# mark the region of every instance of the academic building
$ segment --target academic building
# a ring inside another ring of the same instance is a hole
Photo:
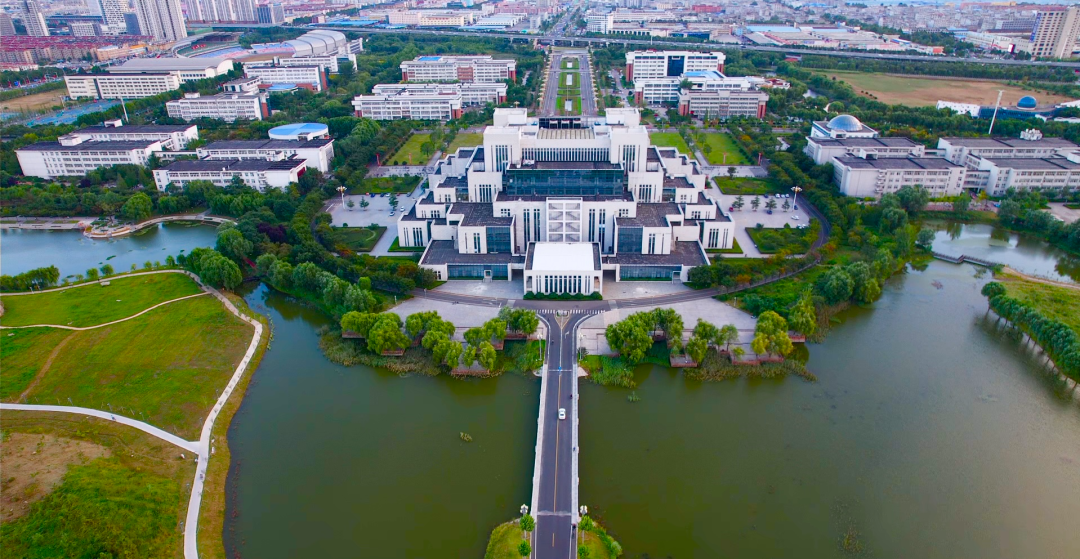
[[[601,290],[605,274],[616,281],[660,279],[686,281],[690,268],[707,264],[706,249],[731,248],[735,226],[714,201],[705,195],[707,180],[695,161],[674,149],[652,146],[637,109],[608,109],[605,118],[586,119],[578,117],[530,118],[525,109],[496,108],[493,125],[485,128],[483,145],[461,149],[440,161],[428,178],[430,191],[398,219],[398,236],[401,246],[425,247],[420,266],[433,270],[440,279],[523,280],[525,292],[590,294]]]

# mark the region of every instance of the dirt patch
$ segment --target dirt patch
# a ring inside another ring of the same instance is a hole
[[[61,98],[66,95],[67,90],[63,88],[60,89],[28,95],[7,100],[0,102],[0,109],[13,112],[36,111],[50,108],[56,106],[62,105]]]
[[[1048,94],[1043,91],[1032,91],[991,80],[950,78],[874,73],[829,71],[822,74],[847,82],[860,94],[888,104],[899,104],[911,106],[936,106],[937,100],[985,105],[994,105],[999,90],[1003,90],[1002,105],[1014,105],[1023,96],[1034,96],[1040,104],[1054,104],[1074,100],[1065,96]]]
[[[61,482],[71,464],[84,464],[94,459],[109,456],[111,452],[103,446],[94,443],[44,434],[6,433],[0,449],[3,465],[3,478],[0,484],[0,522],[8,522],[27,513],[32,504],[46,495]]]

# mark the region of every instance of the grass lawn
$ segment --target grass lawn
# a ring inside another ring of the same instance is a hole
[[[460,148],[464,147],[468,148],[483,145],[483,133],[458,133],[450,144],[447,149],[447,153],[455,153]]]
[[[338,242],[345,245],[349,249],[355,252],[370,252],[388,228],[381,226],[374,229],[366,227],[343,227],[335,229]]]
[[[14,401],[27,388],[43,366],[52,350],[65,339],[73,335],[72,331],[50,328],[29,328],[3,331],[0,335],[0,384],[0,401]]]
[[[396,236],[388,251],[391,252],[416,253],[422,253],[425,249],[425,247],[403,247],[399,245],[399,240]]]
[[[21,501],[5,514],[0,536],[4,543],[4,555],[14,557],[183,557],[183,535],[181,522],[186,514],[189,488],[194,475],[193,455],[181,460],[179,448],[132,428],[94,418],[40,412],[6,411],[0,423],[4,434],[5,455],[4,508],[10,509],[14,499]]]
[[[575,72],[561,72],[559,76],[559,81],[558,85],[560,89],[573,88],[580,88],[580,81],[579,74]]]
[[[716,184],[723,194],[736,195],[762,195],[782,192],[782,188],[772,179],[746,178],[742,178],[718,177],[713,178]]]
[[[1016,276],[1005,275],[1001,278],[1009,296],[1031,305],[1046,316],[1062,322],[1080,334],[1080,289],[1073,289],[1024,280]]]
[[[1069,209],[1076,210],[1080,210],[1080,203],[1067,203],[1063,205]]]
[[[414,190],[422,178],[418,176],[403,176],[399,177],[391,177],[365,178],[359,187],[351,188],[348,193],[354,195],[374,193],[378,194],[395,192],[401,194],[407,194]]]
[[[872,96],[883,103],[913,106],[935,106],[938,100],[986,105],[993,105],[997,98],[998,90],[1004,91],[1001,101],[1003,105],[1013,105],[1023,96],[1034,95],[1043,103],[1057,103],[1073,100],[1067,97],[1039,92],[1032,92],[1019,87],[1011,86],[999,81],[957,78],[940,78],[934,77],[830,70],[822,73],[829,77],[845,81],[854,88],[857,93]]]
[[[556,103],[557,105],[557,109],[560,115],[577,115],[581,114],[581,98],[578,96],[566,96],[560,95],[557,99]],[[572,109],[569,111],[566,110],[566,101],[570,101],[572,105]]]
[[[484,557],[484,559],[521,559],[521,555],[518,552],[518,547],[523,539],[522,534],[517,520],[498,525],[492,532]]]
[[[425,156],[421,153],[421,145],[430,140],[430,134],[412,134],[405,144],[394,154],[390,158],[383,160],[383,164],[388,165],[392,164],[415,165],[425,165],[431,155]]]
[[[575,58],[563,58],[561,62],[561,69],[579,69],[579,59]]]
[[[803,254],[808,250],[816,236],[812,228],[798,229],[793,227],[775,228],[767,228],[747,227],[746,229],[751,238],[757,246],[760,252],[764,254],[772,254],[786,248],[791,254]]]
[[[599,536],[591,532],[582,532],[582,538],[579,539],[579,547],[583,546],[589,550],[587,557],[590,559],[613,559],[606,548],[601,541]]]
[[[6,313],[0,321],[4,326],[20,326],[40,324],[51,324],[84,327],[101,324],[133,315],[159,303],[200,292],[198,285],[188,276],[178,273],[163,273],[130,277],[120,277],[109,280],[110,285],[89,284],[65,290],[32,295],[6,296],[2,298]]]
[[[744,252],[738,243],[737,239],[733,239],[733,243],[732,248],[724,249],[706,249],[706,253],[711,254],[742,254]]]
[[[252,328],[225,310],[219,301],[209,296],[181,301],[152,311],[132,320],[101,328],[78,332],[56,353],[49,369],[39,376],[28,394],[27,403],[41,404],[69,403],[76,406],[115,411],[127,416],[140,419],[190,440],[196,439],[204,419],[246,350],[252,335]],[[7,384],[10,372],[6,362],[32,363],[51,347],[33,345],[21,351],[4,352],[4,363],[0,364],[0,384]]]
[[[706,142],[711,148],[711,152],[703,152],[708,162],[714,165],[749,165],[750,163],[742,154],[730,135],[725,133],[709,133],[705,135]]]
[[[683,138],[678,133],[672,132],[654,132],[649,134],[651,143],[659,147],[673,147],[679,150],[680,153],[690,155],[690,150]]]

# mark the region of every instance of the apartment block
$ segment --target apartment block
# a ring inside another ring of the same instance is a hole
[[[1036,22],[1030,38],[1030,52],[1034,58],[1067,58],[1071,57],[1080,33],[1080,7],[1070,7],[1044,6],[1039,9],[1036,18]]]
[[[680,115],[690,115],[700,118],[710,119],[715,118],[725,119],[731,117],[749,117],[764,118],[769,97],[767,93],[759,90],[722,90],[683,90],[679,96],[678,111]]]
[[[73,98],[118,99],[130,99],[148,97],[180,88],[180,78],[175,73],[145,73],[128,75],[108,74],[84,75],[69,75],[64,77],[67,87],[69,96]]]
[[[880,198],[882,194],[893,193],[905,186],[920,186],[928,191],[933,198],[955,196],[961,193],[964,186],[966,169],[943,158],[931,157],[919,157],[865,158],[850,156],[841,156],[833,159],[834,179],[842,194],[863,198]]]
[[[422,56],[410,61],[404,61],[400,65],[404,82],[452,82],[475,83],[495,83],[516,80],[516,60],[494,59],[490,56]]]

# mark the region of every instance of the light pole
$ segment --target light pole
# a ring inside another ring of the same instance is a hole
[[[803,190],[800,186],[794,186],[790,189],[795,192],[793,199],[793,207],[797,206],[797,194]]]
[[[343,185],[339,185],[336,190],[340,193],[341,197],[341,201],[343,210],[345,209],[344,192],[348,189]]]

